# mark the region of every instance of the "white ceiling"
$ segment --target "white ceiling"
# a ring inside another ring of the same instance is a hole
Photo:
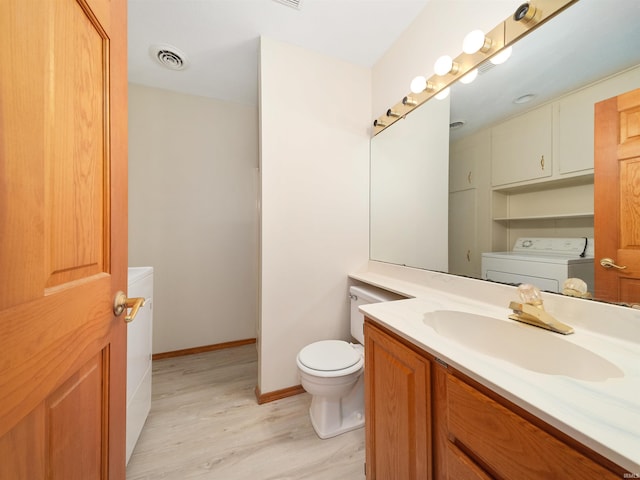
[[[128,0],[128,48],[129,82],[250,105],[257,105],[259,39],[261,35],[282,41],[366,67],[372,67],[427,4],[430,0],[301,0],[299,10],[273,0]],[[170,44],[185,53],[190,65],[182,71],[170,70],[158,63],[148,52],[153,44]]]
[[[372,67],[431,0],[301,0],[301,8],[297,10],[273,0],[129,0],[129,80],[134,83],[249,105],[257,105],[259,36],[263,35],[366,67]],[[518,43],[510,60],[505,64],[488,71],[469,86],[456,84],[452,90],[451,121],[465,121],[464,129],[450,131],[453,139],[466,135],[505,116],[511,115],[620,70],[640,63],[640,27],[640,0],[580,0],[566,11]],[[190,63],[184,71],[174,71],[160,65],[148,52],[154,44],[170,44],[185,53]],[[513,99],[527,93],[535,94],[534,102],[524,105],[513,105]]]

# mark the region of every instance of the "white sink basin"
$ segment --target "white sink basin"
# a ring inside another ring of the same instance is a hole
[[[558,334],[511,320],[502,320],[486,316],[457,311],[440,310],[424,314],[424,323],[432,328],[439,334],[467,348],[489,356],[507,361],[525,369],[549,375],[562,375],[581,380],[599,382],[614,378],[624,377],[624,372],[613,363],[591,351],[568,341]]]

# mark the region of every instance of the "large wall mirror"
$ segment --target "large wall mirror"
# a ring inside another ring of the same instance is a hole
[[[442,198],[448,197],[449,117],[450,106],[448,98],[426,103],[400,122],[396,122],[380,134],[371,139],[370,164],[371,168],[370,229],[370,258],[403,265],[427,267],[433,270],[444,271],[448,269],[448,247],[447,243],[448,217],[447,209],[442,207]]]
[[[603,233],[594,231],[593,156],[594,103],[640,87],[640,27],[640,3],[636,0],[580,0],[517,42],[510,60],[500,65],[482,64],[475,82],[468,84],[455,83],[451,88],[449,116],[441,120],[449,124],[449,195],[442,205],[432,204],[431,209],[447,209],[449,213],[448,234],[448,264],[430,264],[421,253],[407,251],[409,244],[418,249],[429,249],[419,218],[408,215],[406,228],[395,224],[386,226],[381,214],[393,211],[393,190],[384,177],[390,178],[389,171],[380,169],[378,159],[392,151],[396,156],[413,148],[419,149],[420,137],[414,147],[411,138],[420,135],[403,135],[400,130],[421,128],[408,120],[437,99],[432,99],[372,139],[371,192],[371,259],[482,278],[481,252],[509,251],[518,237],[575,237],[596,238]],[[407,256],[402,259],[396,245],[381,233],[401,230],[422,232],[423,238],[404,238]],[[536,168],[531,172],[503,152],[515,149],[522,158],[531,155]],[[406,197],[406,187],[397,183],[398,197]],[[404,171],[393,178],[414,178],[413,172]],[[403,144],[394,149],[392,136],[400,138]],[[385,154],[377,145],[384,145]]]

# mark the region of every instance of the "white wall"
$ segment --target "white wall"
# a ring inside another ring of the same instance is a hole
[[[259,387],[263,394],[300,384],[295,359],[299,350],[306,344],[323,339],[349,339],[349,302],[347,296],[347,274],[364,266],[368,260],[369,129],[371,89],[370,70],[267,38],[262,38],[260,78],[261,85],[260,118],[261,140],[261,287]]]
[[[455,57],[462,53],[462,42],[466,34],[475,29],[481,29],[486,32],[492,29],[512,14],[523,1],[519,0],[431,0],[417,18],[385,54],[374,66],[372,73],[372,120],[383,114],[410,92],[409,86],[412,79],[420,74],[428,78],[434,74],[433,66],[438,57],[445,54]]]
[[[257,308],[258,245],[257,216],[258,153],[257,108],[136,85],[129,85],[129,266],[152,265],[155,272],[153,352],[157,353],[256,337]]]

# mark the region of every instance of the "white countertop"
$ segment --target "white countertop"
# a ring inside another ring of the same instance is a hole
[[[553,336],[553,342],[564,341],[586,349],[614,364],[622,373],[600,381],[582,380],[568,376],[539,373],[510,362],[465,346],[457,341],[437,333],[434,328],[424,323],[425,313],[442,310],[452,310],[477,314],[515,323],[507,318],[511,312],[505,299],[515,293],[515,289],[485,282],[481,285],[474,280],[431,272],[397,277],[397,271],[385,272],[368,271],[350,275],[352,279],[378,286],[415,298],[363,306],[359,309],[368,316],[414,344],[584,444],[634,474],[640,474],[640,345],[637,341],[637,317],[630,322],[630,335],[624,337],[618,317],[613,322],[615,335],[603,334],[602,317],[592,330],[587,319],[556,318],[574,327],[576,333],[566,336],[525,325],[522,327],[534,329],[539,338],[541,334]],[[496,289],[496,294],[485,294],[487,301],[478,300],[478,293],[462,296],[458,293],[471,285],[481,289]],[[563,299],[550,301],[559,312],[572,307],[577,311],[590,303],[562,305]],[[608,306],[616,317],[625,316],[627,312],[618,312],[615,306]],[[435,288],[432,279],[422,281],[420,275],[435,277]],[[596,310],[604,308],[596,305]]]

